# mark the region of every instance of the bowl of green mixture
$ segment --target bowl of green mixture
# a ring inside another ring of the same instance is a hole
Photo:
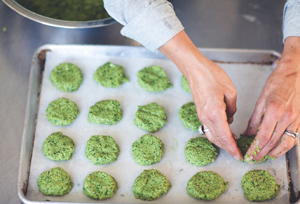
[[[113,18],[111,18],[104,8],[103,0],[3,0],[8,6],[18,13],[25,17],[40,23],[47,25],[56,27],[69,28],[82,28],[97,27],[106,26],[112,24],[116,22]]]

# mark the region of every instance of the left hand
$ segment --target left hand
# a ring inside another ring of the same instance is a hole
[[[280,61],[277,67],[268,79],[256,104],[255,108],[248,125],[246,132],[248,136],[253,135],[257,132],[255,139],[251,145],[245,156],[246,161],[251,162],[253,158],[257,162],[267,154],[274,158],[278,158],[284,154],[294,146],[298,142],[298,138],[294,138],[284,133],[286,129],[288,131],[298,132],[300,128],[300,37],[288,37],[285,42],[284,50]],[[280,144],[276,145],[280,140]]]

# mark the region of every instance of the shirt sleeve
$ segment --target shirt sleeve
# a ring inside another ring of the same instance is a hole
[[[184,29],[181,23],[174,12],[172,4],[166,0],[104,0],[104,4],[105,8],[111,17],[115,19],[124,26],[121,31],[121,34],[137,41],[143,45],[151,51],[155,51],[182,30]]]
[[[283,43],[287,37],[294,36],[299,36],[300,38],[300,0],[288,0],[284,7],[283,16]]]

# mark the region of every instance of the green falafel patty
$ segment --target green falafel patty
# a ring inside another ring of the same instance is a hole
[[[70,192],[73,187],[74,184],[72,182],[70,177],[67,172],[63,171],[65,170],[59,167],[57,167],[44,172],[40,174],[37,184],[41,192],[46,195],[58,196],[62,196]]]
[[[144,135],[133,143],[132,146],[132,154],[135,162],[141,165],[150,165],[156,163],[158,163],[161,159],[163,155],[164,145],[160,139],[160,138],[153,135],[147,134],[145,135]]]
[[[85,177],[83,186],[83,190],[84,194],[93,199],[100,200],[106,199],[112,197],[116,192],[118,188],[118,185],[115,179],[107,173],[99,171],[97,171],[92,173]]]
[[[203,171],[197,173],[188,181],[187,188],[187,193],[191,196],[197,199],[204,200],[212,200],[217,198],[227,190],[228,186],[228,182],[224,182],[223,178],[218,174],[216,172],[210,171]]]
[[[61,161],[70,160],[72,156],[74,151],[75,145],[72,139],[67,136],[64,135],[60,132],[55,132],[48,136],[45,141],[44,141],[42,150],[46,157],[54,161]]]

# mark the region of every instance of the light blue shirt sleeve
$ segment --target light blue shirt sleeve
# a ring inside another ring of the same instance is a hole
[[[143,45],[151,51],[155,51],[182,30],[184,29],[181,23],[177,17],[174,11],[172,4],[166,0],[104,0],[104,4],[105,8],[109,14],[111,16],[125,27],[121,30],[121,34],[137,41]]]
[[[292,36],[296,36],[300,37],[300,0],[288,0],[286,4],[285,5],[283,13],[283,42],[284,42],[286,38]]]

